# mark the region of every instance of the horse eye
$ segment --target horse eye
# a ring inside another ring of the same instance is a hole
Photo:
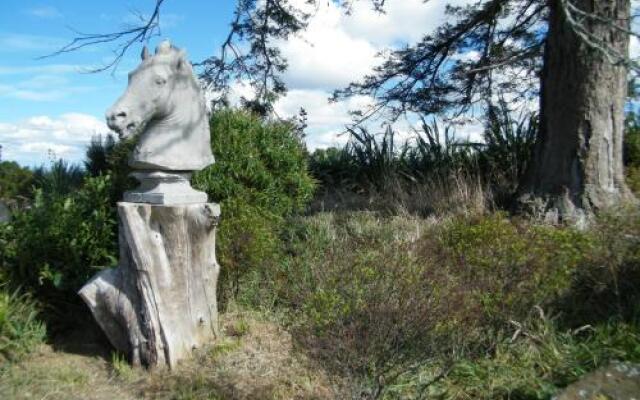
[[[164,85],[166,82],[167,81],[163,78],[156,78],[155,83],[158,85]]]

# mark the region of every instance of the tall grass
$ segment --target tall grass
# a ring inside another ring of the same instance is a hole
[[[381,134],[375,134],[364,128],[349,129],[350,141],[341,149],[318,150],[310,156],[310,167],[313,174],[321,183],[320,196],[314,208],[340,208],[400,210],[421,214],[460,212],[468,213],[496,207],[507,208],[528,165],[537,126],[537,116],[533,114],[514,115],[504,102],[489,108],[481,142],[475,143],[457,138],[453,126],[439,124],[435,119],[429,123],[424,117],[412,140],[401,142],[397,140],[397,134],[389,126]]]
[[[6,288],[0,287],[0,366],[7,361],[16,361],[32,350],[44,341],[45,333],[45,325],[37,319],[38,314],[35,302],[28,296],[17,291],[10,292]]]
[[[48,167],[40,166],[34,170],[34,185],[41,190],[45,195],[54,197],[67,195],[73,192],[82,186],[85,172],[81,165],[70,163],[63,159],[59,159],[51,162]]]

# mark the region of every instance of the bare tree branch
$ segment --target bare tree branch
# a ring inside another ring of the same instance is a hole
[[[143,25],[133,27],[116,32],[101,34],[76,32],[77,36],[64,46],[53,53],[39,57],[40,59],[47,58],[70,52],[76,51],[83,48],[106,43],[118,43],[118,47],[114,52],[114,58],[104,65],[91,70],[88,72],[101,72],[112,68],[116,68],[123,57],[130,48],[137,42],[142,43],[148,41],[152,37],[160,33],[160,10],[164,0],[157,0],[150,17],[146,19],[141,15],[139,15]]]

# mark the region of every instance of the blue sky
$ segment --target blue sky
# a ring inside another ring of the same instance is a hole
[[[121,1],[82,1],[74,0],[53,2],[2,0],[0,16],[0,121],[8,121],[30,117],[35,114],[56,115],[68,112],[76,112],[100,115],[120,93],[126,83],[126,72],[138,63],[138,51],[131,52],[123,61],[119,70],[114,76],[108,72],[97,74],[80,73],[84,69],[102,63],[111,56],[112,46],[95,47],[46,59],[36,58],[54,51],[74,36],[70,28],[85,32],[107,32],[116,30],[135,19],[131,11],[148,12],[153,4],[153,0]],[[185,47],[193,60],[205,58],[217,47],[220,38],[225,36],[234,5],[233,1],[174,1],[166,1],[162,19],[162,34]]]

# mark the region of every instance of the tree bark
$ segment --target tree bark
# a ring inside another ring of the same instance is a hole
[[[546,211],[553,210],[563,218],[574,218],[589,215],[602,209],[617,205],[634,197],[624,182],[622,150],[624,122],[624,107],[627,95],[627,69],[622,65],[615,65],[608,61],[603,53],[591,47],[574,32],[558,0],[550,0],[549,29],[546,40],[543,71],[541,76],[540,117],[540,126],[533,159],[521,192],[520,204],[537,205]],[[572,0],[573,4],[582,10],[607,18],[628,28],[630,9],[630,0]],[[592,21],[583,22],[591,33],[612,48],[624,55],[628,54],[629,36],[605,24]]]
[[[215,234],[220,208],[215,204],[198,204],[170,206],[123,202],[118,204],[118,212],[120,220],[120,259],[118,268],[101,271],[78,292],[91,310],[95,318],[115,348],[129,356],[133,364],[174,367],[179,360],[188,356],[192,350],[215,337],[218,332],[218,319],[216,297],[216,287],[219,270],[215,255]]]

